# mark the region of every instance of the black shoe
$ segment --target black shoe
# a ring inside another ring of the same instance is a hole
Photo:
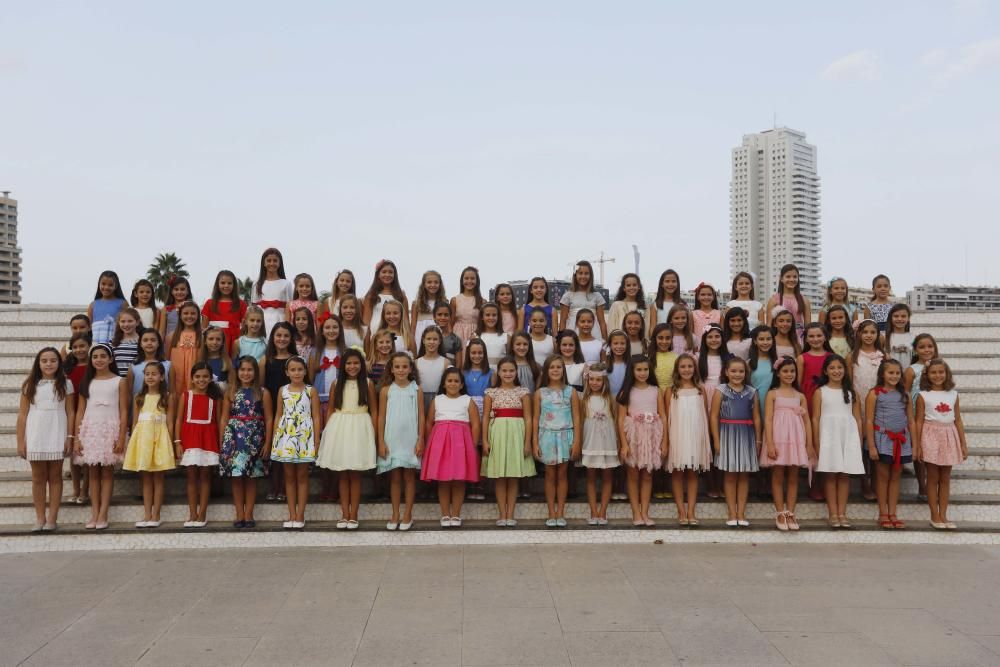
[[[243,527],[249,529],[253,529],[257,526],[255,520],[247,520],[243,522]]]
[[[234,528],[241,529],[246,527],[246,522],[241,520],[242,521],[234,521],[232,525],[233,525]]]

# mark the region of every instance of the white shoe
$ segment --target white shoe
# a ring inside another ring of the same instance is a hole
[[[608,521],[607,519],[602,517],[598,517],[597,520],[597,524],[603,526],[608,525]]]
[[[347,528],[348,526],[348,522],[346,519],[342,519],[336,522],[336,528],[342,530]]]
[[[149,522],[145,521],[137,521],[135,524],[135,528],[139,529],[148,527]]]
[[[508,519],[506,522],[506,526],[509,527],[516,527],[517,525],[517,520],[515,519]]]
[[[298,522],[300,521],[295,521],[293,522],[292,523],[292,528],[295,529],[300,529],[298,530],[304,529],[306,525],[304,521]]]
[[[282,528],[285,529],[290,529],[294,528],[294,523],[296,522],[290,521],[284,521],[282,524]]]
[[[751,526],[749,520],[737,520],[737,524],[741,527],[747,527]]]
[[[413,521],[412,521],[408,523],[400,523],[398,529],[403,532],[410,530],[413,524]]]
[[[587,525],[594,526],[599,525],[599,520],[595,517],[590,517],[587,521]]]
[[[350,530],[355,530],[359,528],[359,522],[355,520],[349,520],[347,523],[347,529]]]
[[[498,519],[494,524],[498,527],[506,527],[507,523],[505,519]]]
[[[157,520],[155,521],[151,521],[145,522],[145,527],[150,528],[156,528],[160,526],[161,525],[161,521]]]
[[[462,525],[462,519],[459,517],[452,517],[451,519],[450,517],[449,525],[452,527],[461,527]]]
[[[389,521],[391,522],[387,522],[386,527],[387,531],[394,531],[398,529],[400,525],[396,522]]]
[[[207,521],[195,521],[197,522],[193,522],[193,527],[200,528],[204,527],[207,525]]]
[[[450,517],[444,517],[440,518],[440,523],[441,527],[448,527],[452,525]]]
[[[197,527],[198,523],[197,521],[192,521],[190,520],[183,523],[183,527],[188,528]]]

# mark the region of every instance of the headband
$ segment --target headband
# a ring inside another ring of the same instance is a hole
[[[877,324],[874,319],[868,318],[863,318],[865,319],[857,320],[852,323],[852,328],[855,334],[860,329],[861,325],[865,324],[865,323],[869,322],[876,325],[877,328]]]
[[[588,377],[607,377],[607,371],[602,369],[600,370],[592,370],[588,368],[585,372],[584,375]]]
[[[716,330],[721,333],[723,331],[721,326],[718,324],[713,322],[708,324],[705,328],[703,333],[706,333],[711,330]]]
[[[842,277],[838,276],[833,276],[835,277],[830,278],[827,284],[827,288],[829,289],[831,288],[833,283],[842,280],[846,282],[846,281],[847,280]]]
[[[786,360],[795,362],[791,357],[786,356],[782,356],[775,361],[773,365],[773,370],[778,370],[779,368]]]
[[[362,359],[366,359],[366,356],[364,351],[362,347],[357,345],[353,345],[348,348],[349,350],[353,350],[359,353],[362,358]]]
[[[771,311],[771,318],[772,320],[777,317],[781,314],[785,312],[791,314],[789,310],[782,305],[779,304],[774,306]]]
[[[285,366],[286,370],[288,365],[293,360],[301,362],[303,365],[308,366],[304,358],[298,355],[293,355],[286,360]]]
[[[91,353],[96,349],[104,349],[113,359],[114,353],[113,348],[108,344],[103,342],[92,345],[90,352]]]

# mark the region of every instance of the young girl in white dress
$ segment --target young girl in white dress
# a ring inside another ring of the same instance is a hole
[[[666,468],[671,474],[672,490],[678,513],[678,523],[683,526],[699,526],[696,513],[699,473],[710,471],[712,460],[712,449],[709,434],[707,393],[702,383],[695,359],[686,353],[679,356],[674,366],[672,386],[665,394],[668,429],[668,448]]]
[[[862,427],[860,402],[849,381],[846,361],[838,355],[829,355],[824,362],[817,390],[812,397],[812,421],[813,437],[818,449],[818,460],[817,471],[824,473],[825,495],[828,508],[830,526],[836,528],[850,528],[846,509],[849,491],[849,475],[864,475],[862,441]]]
[[[264,314],[265,336],[269,336],[271,329],[277,322],[285,321],[286,306],[293,296],[293,287],[291,282],[286,279],[282,255],[276,248],[268,248],[262,254],[258,279],[253,288],[251,301],[261,308]]]
[[[621,465],[616,427],[615,403],[609,389],[607,367],[602,363],[588,365],[585,389],[581,403],[583,422],[582,453],[580,464],[587,470],[587,494],[590,511],[589,525],[608,525],[607,512],[613,490],[613,471]],[[599,505],[597,498],[597,479],[599,474],[601,479],[601,497]]]

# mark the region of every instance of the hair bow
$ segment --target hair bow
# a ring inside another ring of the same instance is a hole
[[[384,258],[375,263],[375,270],[378,271],[387,263],[390,261]]]
[[[320,364],[320,370],[324,371],[330,368],[335,368],[339,369],[340,365],[340,357],[339,355],[331,360],[329,357],[324,356]]]
[[[700,282],[697,286],[694,291],[696,295],[703,287],[707,287],[711,289],[714,293],[715,291],[714,287],[710,284],[705,282]]]
[[[327,320],[331,318],[332,314],[330,311],[325,311],[317,317],[317,325],[321,327]]]
[[[177,276],[173,274],[172,274],[167,278],[166,282],[167,286],[172,288],[176,282],[177,280]]]

